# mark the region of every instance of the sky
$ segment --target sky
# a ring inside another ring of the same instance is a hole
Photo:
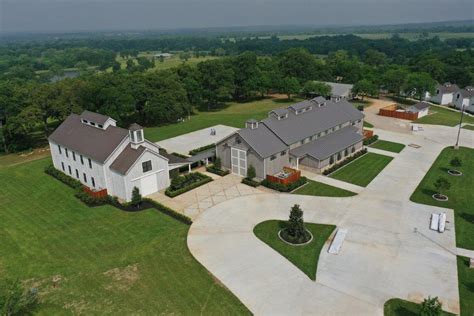
[[[216,27],[278,25],[308,25],[319,26],[393,24],[461,20],[474,20],[474,1],[466,0],[153,0],[0,0],[0,32],[63,32],[109,30],[153,30]]]

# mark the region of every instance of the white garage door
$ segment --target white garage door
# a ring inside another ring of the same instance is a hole
[[[246,151],[234,148],[231,148],[231,155],[232,173],[245,177],[246,176],[247,168]]]
[[[141,194],[144,196],[154,193],[158,191],[157,175],[158,174],[154,173],[141,179],[140,180]]]

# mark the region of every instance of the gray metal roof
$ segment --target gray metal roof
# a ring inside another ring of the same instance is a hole
[[[93,112],[92,112],[85,110],[85,112],[84,110],[80,116],[81,118],[89,121],[92,122],[103,125],[110,117],[108,116]]]
[[[189,160],[185,158],[179,157],[175,155],[167,153],[163,148],[160,148],[159,150],[159,154],[165,158],[168,159],[168,164],[187,164],[190,162]]]
[[[323,97],[321,96],[320,96],[313,98],[312,101],[318,103],[318,104],[322,104],[326,103],[327,100]]]
[[[272,113],[273,113],[277,115],[278,116],[283,116],[287,114],[289,113],[287,112],[289,112],[287,108],[279,108],[275,109],[269,112]]]
[[[216,156],[216,150],[215,148],[211,148],[211,149],[197,153],[197,154],[190,157],[187,160],[192,163],[204,160],[207,158],[212,158]]]
[[[331,95],[335,96],[339,96],[348,97],[353,87],[353,85],[352,84],[348,84],[329,82],[323,82],[326,84],[330,86],[331,88]]]
[[[266,158],[272,155],[287,149],[287,145],[284,143],[263,124],[259,124],[258,128],[251,129],[247,128],[242,129],[237,132],[243,140],[251,146],[257,153],[257,154],[263,158]]]
[[[318,107],[313,107],[313,109],[297,115],[290,111],[288,118],[279,120],[273,117],[263,120],[259,126],[264,124],[287,145],[290,145],[306,138],[317,134],[340,124],[351,121],[357,121],[365,116],[348,102],[344,100],[337,102],[326,100],[326,106]]]
[[[474,96],[474,91],[473,87],[469,86],[467,86],[467,87],[459,92],[463,97],[464,98],[470,98]]]
[[[103,163],[117,147],[129,134],[128,130],[114,126],[108,126],[105,130],[87,125],[81,122],[81,116],[75,114],[71,114],[66,119],[48,138],[53,142],[92,159],[100,163]]]
[[[288,106],[288,109],[290,109],[294,111],[300,111],[307,108],[315,106],[317,106],[317,104],[316,103],[311,101],[312,100],[305,100]]]
[[[423,102],[419,102],[409,107],[409,111],[410,110],[413,112],[417,112],[425,109],[430,107],[431,105],[431,104],[421,101]]]
[[[133,149],[130,144],[117,156],[117,157],[114,161],[110,166],[110,169],[114,170],[118,172],[124,176],[130,168],[146,149],[144,146],[140,146],[136,149]]]
[[[441,91],[440,92],[440,94],[444,94],[453,93],[459,91],[460,89],[456,84],[452,84],[448,82],[441,85],[442,84],[439,84],[437,86],[437,90]]]
[[[129,128],[130,131],[135,131],[143,129],[143,127],[136,123],[134,123],[130,125]]]
[[[319,160],[323,160],[334,154],[335,154],[354,144],[358,143],[363,140],[363,136],[358,133],[358,129],[352,126],[348,126],[322,137],[316,140],[290,150],[290,155],[300,158],[308,155]]]

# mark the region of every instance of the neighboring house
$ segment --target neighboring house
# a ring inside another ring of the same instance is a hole
[[[452,84],[448,82],[445,82],[447,83],[437,85],[435,95],[431,96],[430,96],[428,92],[425,99],[441,105],[447,105],[453,103],[453,95],[461,89],[455,84]]]
[[[320,172],[363,148],[363,114],[345,100],[335,102],[319,97],[311,100],[303,101],[284,108],[276,109],[270,112],[267,118],[261,121],[251,120],[247,121],[246,127],[227,137],[216,144],[216,154],[221,160],[222,166],[241,176],[246,176],[248,167],[252,165],[256,170],[257,178],[264,179],[268,175],[273,175],[282,171],[284,167],[290,166],[297,169],[308,169],[316,172]]]
[[[330,86],[332,90],[331,91],[331,100],[338,102],[339,101],[343,99],[349,100],[353,98],[352,91],[353,85],[351,84],[347,84],[328,82],[323,82]]]
[[[474,87],[470,86],[468,86],[463,89],[458,91],[455,93],[453,103],[457,109],[463,109],[471,113],[474,113]]]
[[[143,128],[136,124],[132,124],[128,130],[116,126],[116,121],[109,117],[88,111],[84,111],[81,115],[72,114],[49,136],[49,142],[53,163],[55,168],[78,180],[93,192],[100,192],[106,190],[106,193],[126,201],[131,200],[132,191],[134,187],[138,187],[142,195],[148,195],[168,187],[170,183],[169,171],[187,164],[186,160],[165,153],[160,147],[144,138]]]
[[[426,102],[419,102],[415,104],[410,106],[405,110],[408,111],[406,112],[417,113],[418,116],[416,117],[420,118],[427,115],[429,110],[430,104]]]

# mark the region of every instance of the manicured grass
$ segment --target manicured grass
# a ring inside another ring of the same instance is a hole
[[[135,213],[124,212],[110,206],[88,208],[73,196],[73,190],[43,172],[44,167],[50,163],[49,158],[0,169],[0,178],[5,185],[0,185],[0,277],[16,278],[38,288],[42,300],[37,314],[46,315],[69,314],[160,314],[190,315],[198,313],[208,315],[249,314],[248,310],[232,294],[217,283],[204,267],[193,258],[187,247],[186,240],[189,227],[168,216],[151,209]],[[54,288],[52,278],[61,279]]]
[[[455,111],[439,106],[431,106],[429,115],[425,116],[414,121],[414,123],[427,124],[441,125],[450,126],[455,126],[459,124],[460,120],[461,112]],[[463,122],[468,123],[474,124],[474,117],[472,117],[465,115],[463,121]]]
[[[384,305],[384,316],[415,316],[420,315],[421,305],[413,302],[408,301],[401,299],[395,298],[387,301]],[[440,314],[443,316],[455,315],[444,311]]]
[[[469,268],[469,258],[457,256],[458,279],[461,311],[461,315],[471,316],[474,315],[474,269]]]
[[[321,224],[305,223],[305,227],[313,234],[313,239],[309,244],[301,246],[293,246],[286,243],[279,239],[278,233],[282,228],[286,227],[287,221],[269,220],[258,224],[254,228],[254,233],[257,237],[268,245],[287,259],[307,275],[310,279],[315,280],[319,256],[323,246],[336,227],[335,225],[327,225]]]
[[[356,193],[342,189],[329,185],[311,180],[308,180],[307,184],[293,192],[293,194],[306,195],[316,196],[337,197],[348,197],[356,195]]]
[[[396,153],[400,153],[405,147],[405,145],[404,144],[388,141],[383,140],[379,140],[374,143],[372,143],[369,147],[375,148]]]
[[[463,248],[474,250],[474,206],[472,197],[474,180],[474,149],[461,147],[459,150],[454,150],[451,146],[443,150],[431,167],[412,195],[410,200],[414,202],[442,207],[454,209],[455,213],[455,226],[457,246]],[[431,197],[435,192],[434,183],[439,177],[443,177],[449,180],[451,187],[445,194],[450,198],[447,202],[438,202]],[[458,177],[449,175],[446,171],[450,168],[450,161],[455,157],[459,157],[462,161],[462,166],[455,168],[463,172],[463,176]]]
[[[363,127],[372,128],[374,127],[374,125],[364,120],[363,125]]]
[[[474,132],[474,125],[465,125],[461,128],[469,130],[473,130]]]
[[[329,176],[330,177],[364,187],[368,185],[390,162],[394,158],[374,153],[367,153],[360,158],[337,170]]]
[[[291,100],[266,98],[266,99],[243,103],[233,102],[228,103],[224,109],[210,112],[197,112],[196,115],[191,116],[191,119],[183,122],[159,127],[145,128],[145,137],[154,142],[188,133],[190,132],[220,124],[241,128],[245,126],[245,121],[250,118],[261,119],[265,118],[272,109],[284,107],[299,101],[296,99]]]

